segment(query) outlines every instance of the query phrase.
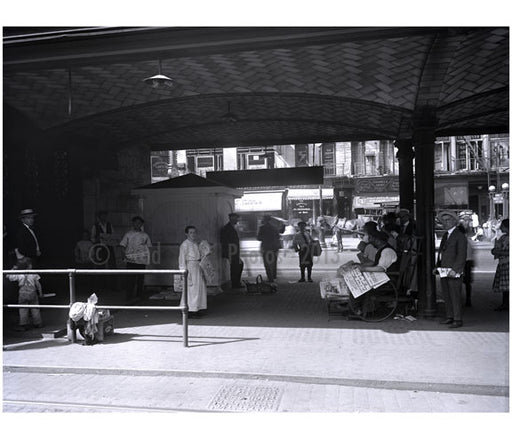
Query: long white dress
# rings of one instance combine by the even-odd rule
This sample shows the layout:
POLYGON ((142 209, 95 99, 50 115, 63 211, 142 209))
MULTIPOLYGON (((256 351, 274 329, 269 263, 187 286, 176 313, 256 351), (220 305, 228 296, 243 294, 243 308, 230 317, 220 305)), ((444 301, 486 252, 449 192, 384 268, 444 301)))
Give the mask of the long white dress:
MULTIPOLYGON (((187 239, 180 245, 179 260, 179 269, 188 269, 188 306, 190 312, 196 312, 207 307, 207 291, 206 284, 200 264, 201 256, 198 244, 187 239)), ((184 297, 182 294, 181 305, 183 305, 184 297)))

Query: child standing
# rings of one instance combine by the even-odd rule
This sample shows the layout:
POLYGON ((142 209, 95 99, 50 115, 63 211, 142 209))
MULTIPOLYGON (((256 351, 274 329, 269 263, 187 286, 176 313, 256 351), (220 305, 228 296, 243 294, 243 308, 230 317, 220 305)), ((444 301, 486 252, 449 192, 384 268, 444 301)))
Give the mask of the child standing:
MULTIPOLYGON (((36 274, 17 274, 7 276, 10 281, 17 281, 19 286, 18 299, 19 304, 39 305, 38 296, 42 296, 42 290, 40 282, 40 276, 36 274)), ((36 328, 41 328, 43 325, 40 310, 37 308, 19 308, 19 326, 15 328, 18 331, 25 331, 29 329, 30 325, 30 315, 32 318, 32 325, 36 328)), ((13 266, 13 270, 28 270, 32 269, 32 263, 26 258, 18 260, 17 265, 13 266)))
POLYGON ((77 242, 74 250, 74 254, 75 258, 76 268, 81 269, 93 268, 92 260, 91 255, 91 249, 94 245, 91 239, 89 231, 83 229, 82 239, 77 242))

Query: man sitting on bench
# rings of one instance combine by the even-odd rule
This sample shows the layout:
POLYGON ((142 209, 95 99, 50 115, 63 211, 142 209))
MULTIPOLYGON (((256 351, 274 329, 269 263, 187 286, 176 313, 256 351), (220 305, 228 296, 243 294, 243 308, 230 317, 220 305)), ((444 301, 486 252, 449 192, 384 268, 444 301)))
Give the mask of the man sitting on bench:
POLYGON ((384 232, 376 230, 369 232, 369 241, 377 250, 374 261, 369 261, 361 263, 360 267, 361 271, 374 272, 378 272, 397 271, 396 263, 398 259, 396 251, 388 244, 388 235, 384 232))
MULTIPOLYGON (((375 261, 364 262, 360 264, 360 270, 363 272, 388 272, 397 270, 397 262, 398 258, 395 250, 388 244, 388 235, 384 232, 383 232, 377 230, 369 232, 369 241, 377 250, 375 257, 375 261)), ((350 294, 349 299, 353 313, 354 311, 353 317, 359 317, 363 312, 362 308, 365 300, 365 295, 355 298, 350 294)))

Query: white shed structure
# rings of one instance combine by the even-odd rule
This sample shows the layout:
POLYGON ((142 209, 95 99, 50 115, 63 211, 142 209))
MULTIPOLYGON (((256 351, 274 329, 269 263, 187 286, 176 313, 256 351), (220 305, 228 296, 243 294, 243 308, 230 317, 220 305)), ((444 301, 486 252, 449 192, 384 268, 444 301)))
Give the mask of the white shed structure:
MULTIPOLYGON (((219 236, 221 227, 228 222, 228 213, 234 212, 235 200, 243 195, 242 191, 226 186, 209 179, 192 174, 182 176, 141 187, 132 190, 132 194, 138 196, 140 209, 145 221, 145 230, 149 235, 153 244, 151 263, 150 268, 178 268, 179 247, 185 238, 185 227, 191 225, 196 227, 200 239, 213 244, 214 252, 218 267, 222 267, 221 261, 219 236)), ((160 275, 146 275, 145 284, 149 286, 164 285, 172 285, 173 279, 160 275)))

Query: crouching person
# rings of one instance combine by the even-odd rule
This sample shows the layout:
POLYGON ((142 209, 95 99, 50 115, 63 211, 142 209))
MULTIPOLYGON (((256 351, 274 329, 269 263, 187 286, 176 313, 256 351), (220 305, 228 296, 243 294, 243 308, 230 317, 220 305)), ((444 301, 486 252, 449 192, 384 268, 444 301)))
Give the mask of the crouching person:
POLYGON ((76 302, 71 306, 69 314, 69 324, 72 331, 78 329, 81 335, 84 339, 84 345, 92 345, 98 342, 98 327, 99 315, 96 308, 97 298, 96 294, 92 294, 88 299, 87 303, 81 302, 76 302))

